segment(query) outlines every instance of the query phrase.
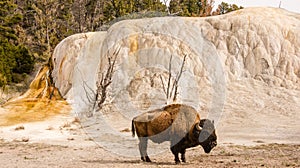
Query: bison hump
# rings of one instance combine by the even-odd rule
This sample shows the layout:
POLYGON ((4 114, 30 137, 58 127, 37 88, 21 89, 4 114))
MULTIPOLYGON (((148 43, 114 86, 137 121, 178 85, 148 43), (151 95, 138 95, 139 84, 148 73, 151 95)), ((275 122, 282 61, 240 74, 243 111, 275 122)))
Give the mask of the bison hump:
POLYGON ((160 115, 155 116, 151 122, 151 126, 153 127, 153 131, 157 133, 159 133, 165 130, 171 126, 173 122, 173 120, 171 116, 168 112, 164 111, 163 110, 160 114, 160 115))
POLYGON ((154 110, 143 113, 133 119, 136 121, 141 122, 150 122, 156 119, 156 118, 160 118, 160 115, 162 115, 162 113, 165 112, 159 109, 158 110, 154 110))
POLYGON ((172 104, 174 105, 170 105, 163 107, 165 108, 153 110, 142 114, 136 117, 134 120, 138 122, 146 122, 148 135, 155 135, 159 134, 168 137, 169 135, 172 136, 184 137, 190 130, 196 122, 200 122, 200 116, 194 108, 190 106, 179 104, 172 104))

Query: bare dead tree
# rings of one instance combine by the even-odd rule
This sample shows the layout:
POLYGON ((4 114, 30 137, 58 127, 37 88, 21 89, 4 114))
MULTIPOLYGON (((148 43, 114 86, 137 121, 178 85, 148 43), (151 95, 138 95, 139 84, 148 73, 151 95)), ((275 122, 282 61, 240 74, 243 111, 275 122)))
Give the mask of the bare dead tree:
POLYGON ((99 74, 100 78, 100 80, 101 81, 97 82, 97 86, 96 101, 99 97, 100 99, 98 103, 98 107, 101 108, 102 105, 105 101, 107 97, 107 90, 108 86, 112 83, 112 79, 114 71, 115 65, 117 58, 118 55, 121 49, 121 47, 120 46, 117 50, 116 49, 112 55, 108 54, 107 56, 108 66, 106 72, 99 74))
POLYGON ((171 93, 173 93, 173 89, 175 89, 173 97, 173 101, 176 101, 178 93, 177 91, 178 89, 178 83, 183 71, 183 69, 186 59, 187 55, 184 55, 184 56, 180 70, 177 75, 175 79, 174 80, 172 88, 171 93))
POLYGON ((279 3, 279 8, 281 8, 281 0, 279 3))
POLYGON ((170 16, 170 11, 168 3, 169 0, 163 0, 164 5, 167 7, 167 11, 170 16))
POLYGON ((178 84, 180 79, 182 75, 183 70, 187 55, 184 55, 180 70, 179 71, 176 76, 176 77, 173 82, 171 82, 172 74, 171 69, 172 71, 172 58, 173 56, 171 55, 169 63, 169 73, 167 87, 166 87, 162 76, 160 74, 160 78, 163 86, 163 89, 167 99, 168 100, 173 99, 171 100, 176 101, 178 93, 178 84))

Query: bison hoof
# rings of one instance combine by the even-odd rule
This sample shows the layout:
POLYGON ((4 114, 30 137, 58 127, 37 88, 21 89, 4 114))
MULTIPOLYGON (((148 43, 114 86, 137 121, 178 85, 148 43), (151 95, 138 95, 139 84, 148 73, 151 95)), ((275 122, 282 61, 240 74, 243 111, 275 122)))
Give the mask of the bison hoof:
POLYGON ((150 158, 147 156, 146 157, 146 162, 151 162, 150 158))
POLYGON ((150 158, 147 156, 145 157, 141 157, 141 160, 145 162, 151 162, 150 158))
POLYGON ((178 161, 175 161, 175 164, 180 164, 180 163, 179 159, 178 161))

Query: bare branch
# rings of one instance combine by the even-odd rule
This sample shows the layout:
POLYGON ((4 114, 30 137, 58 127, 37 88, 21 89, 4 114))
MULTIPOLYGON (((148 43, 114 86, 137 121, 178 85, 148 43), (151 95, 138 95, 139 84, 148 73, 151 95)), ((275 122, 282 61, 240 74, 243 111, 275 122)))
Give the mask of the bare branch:
POLYGON ((167 94, 166 90, 165 85, 161 74, 160 77, 163 87, 163 90, 165 94, 166 96, 167 94))
POLYGON ((172 64, 171 66, 172 62, 172 57, 174 56, 171 55, 169 63, 169 75, 167 89, 167 98, 168 100, 171 95, 170 91, 169 93, 170 88, 171 76, 171 72, 172 64))
MULTIPOLYGON (((178 87, 178 83, 183 71, 183 69, 186 59, 187 55, 185 53, 182 63, 181 68, 174 82, 175 84, 175 89, 173 97, 173 101, 176 101, 177 96, 178 92, 177 94, 178 87)), ((172 90, 173 92, 173 87, 172 90)))
POLYGON ((92 103, 90 102, 94 102, 97 100, 95 98, 91 98, 93 97, 87 93, 90 92, 92 92, 93 95, 97 95, 96 94, 93 90, 87 83, 86 81, 83 81, 83 87, 85 91, 86 95, 86 97, 87 97, 89 102, 92 103))
POLYGON ((97 98, 97 93, 93 91, 93 89, 88 85, 86 80, 84 80, 84 79, 83 75, 84 76, 82 72, 79 68, 76 69, 79 71, 81 79, 82 79, 83 83, 83 88, 85 92, 87 98, 89 102, 90 103, 94 103, 95 105, 97 98), (92 93, 92 95, 91 95, 87 93, 92 93), (92 97, 93 96, 95 97, 92 97))
POLYGON ((163 0, 164 3, 167 8, 167 11, 170 16, 170 8, 167 3, 168 3, 169 0, 163 0))
POLYGON ((116 50, 115 50, 111 56, 109 55, 107 55, 108 63, 108 68, 105 74, 105 76, 102 72, 100 79, 100 82, 98 82, 97 87, 97 97, 101 96, 100 97, 100 101, 99 99, 98 107, 101 108, 101 105, 105 102, 107 95, 107 87, 112 83, 112 79, 114 71, 116 61, 118 56, 121 49, 121 47, 120 47, 116 50))
POLYGON ((173 13, 168 14, 171 16, 176 16, 183 12, 183 10, 180 10, 180 11, 173 13))
POLYGON ((182 61, 181 67, 179 71, 176 76, 176 77, 173 82, 171 82, 172 74, 171 70, 172 68, 172 58, 173 56, 171 54, 169 65, 169 72, 167 88, 166 89, 165 84, 162 75, 160 75, 160 78, 163 86, 163 90, 167 98, 167 101, 172 98, 173 101, 177 101, 176 100, 178 93, 178 84, 183 72, 183 70, 187 56, 187 54, 185 54, 182 61))

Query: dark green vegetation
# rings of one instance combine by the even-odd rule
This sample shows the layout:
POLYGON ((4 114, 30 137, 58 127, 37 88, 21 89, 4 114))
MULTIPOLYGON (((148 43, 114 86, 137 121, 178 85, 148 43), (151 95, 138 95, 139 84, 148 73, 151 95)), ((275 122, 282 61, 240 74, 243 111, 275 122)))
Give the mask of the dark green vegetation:
POLYGON ((1 0, 0 3, 0 86, 3 86, 12 82, 16 82, 16 83, 20 82, 26 73, 30 73, 33 69, 34 63, 34 58, 29 52, 25 45, 23 45, 19 38, 19 33, 20 27, 19 23, 23 20, 21 13, 17 12, 17 5, 9 1, 5 1, 1 0))
POLYGON ((36 65, 44 64, 48 61, 56 45, 63 39, 73 34, 92 31, 107 30, 111 24, 121 20, 149 17, 174 16, 205 16, 222 14, 239 9, 236 5, 234 6, 224 3, 222 3, 216 11, 212 11, 214 0, 171 0, 169 8, 166 6, 165 1, 153 0, 58 0, 0 0, 0 88, 10 84, 23 82, 33 72, 36 65))
POLYGON ((218 6, 216 10, 213 10, 214 4, 214 0, 171 0, 169 10, 170 14, 174 15, 185 16, 190 16, 203 17, 207 16, 224 14, 235 10, 241 9, 244 7, 238 7, 238 6, 234 4, 230 4, 223 2, 219 5, 218 6))

